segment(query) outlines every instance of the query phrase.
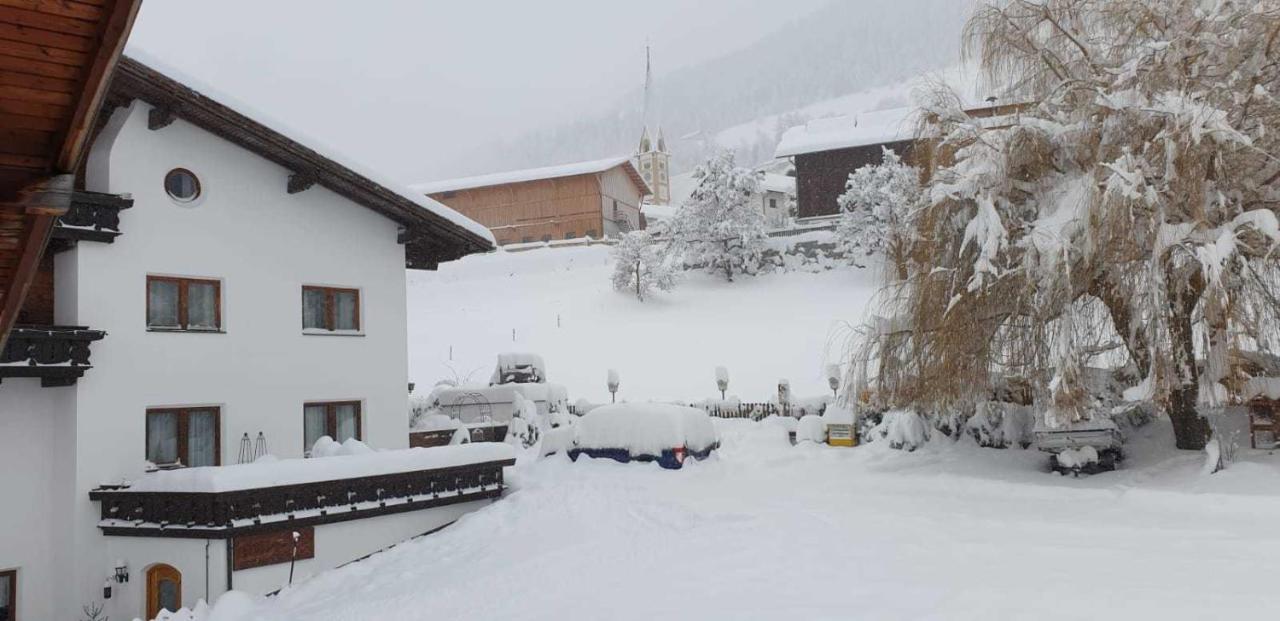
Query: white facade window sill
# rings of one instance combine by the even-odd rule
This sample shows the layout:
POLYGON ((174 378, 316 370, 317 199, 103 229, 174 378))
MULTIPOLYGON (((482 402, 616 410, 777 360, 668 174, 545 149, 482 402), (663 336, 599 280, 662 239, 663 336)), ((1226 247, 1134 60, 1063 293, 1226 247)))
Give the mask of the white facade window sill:
POLYGON ((172 333, 196 333, 219 334, 224 334, 227 332, 223 329, 185 328, 175 327, 147 326, 147 332, 172 333))
POLYGON ((347 336, 362 337, 366 334, 361 330, 331 330, 316 328, 303 328, 302 335, 340 336, 347 336))

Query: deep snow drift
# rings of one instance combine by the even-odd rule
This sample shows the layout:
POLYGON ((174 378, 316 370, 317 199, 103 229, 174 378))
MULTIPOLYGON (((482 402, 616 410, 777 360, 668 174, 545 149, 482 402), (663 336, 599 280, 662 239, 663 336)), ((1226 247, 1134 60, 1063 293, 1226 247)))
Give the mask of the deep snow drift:
POLYGON ((619 371, 619 400, 699 400, 718 395, 715 368, 725 365, 733 377, 727 393, 749 401, 766 401, 775 395, 778 379, 787 378, 796 396, 829 394, 823 365, 840 359, 844 330, 859 321, 879 282, 877 270, 844 268, 818 273, 787 272, 736 278, 732 284, 700 272, 686 272, 677 288, 642 302, 611 289, 612 262, 606 245, 473 255, 441 266, 437 272, 409 271, 408 282, 410 378, 424 392, 441 379, 455 377, 484 383, 502 351, 530 351, 544 356, 549 381, 566 385, 571 398, 608 402, 608 369, 619 371))
POLYGON ((251 618, 284 621, 451 619, 1012 619, 1153 619, 1262 618, 1274 604, 1275 576, 1280 575, 1279 495, 1280 460, 1263 452, 1248 452, 1231 469, 1212 476, 1201 474, 1202 454, 1171 452, 1170 427, 1163 420, 1140 430, 1131 444, 1131 459, 1121 471, 1079 479, 1044 473, 1045 456, 1037 451, 980 449, 970 441, 934 441, 912 454, 875 444, 856 449, 789 445, 781 425, 721 420, 722 449, 711 458, 672 472, 655 465, 554 457, 511 469, 513 492, 446 529, 289 588, 273 599, 258 599, 251 618))

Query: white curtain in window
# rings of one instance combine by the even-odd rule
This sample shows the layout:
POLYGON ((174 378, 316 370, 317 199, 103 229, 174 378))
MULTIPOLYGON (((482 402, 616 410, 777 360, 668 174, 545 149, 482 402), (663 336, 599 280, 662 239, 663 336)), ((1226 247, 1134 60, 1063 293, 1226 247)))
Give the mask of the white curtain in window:
POLYGON ((194 410, 189 412, 187 441, 189 456, 187 465, 192 467, 205 466, 213 466, 216 462, 216 441, 217 437, 216 418, 214 412, 205 410, 194 410))
POLYGON ((325 325, 325 291, 313 289, 303 289, 303 329, 324 329, 328 326, 325 325))
POLYGON ((149 413, 147 417, 147 460, 156 464, 171 464, 176 462, 178 458, 177 453, 178 440, 177 435, 177 414, 169 412, 149 413))
POLYGON ((336 432, 337 436, 335 440, 342 442, 349 438, 353 438, 357 437, 357 408, 355 404, 343 404, 335 406, 336 414, 336 432))
POLYGON ((217 329, 216 312, 217 298, 216 294, 217 286, 212 283, 189 283, 187 294, 187 322, 188 328, 206 329, 217 329))
POLYGON ((344 291, 334 292, 335 298, 335 328, 339 330, 358 330, 356 319, 357 295, 352 291, 342 292, 344 291))
POLYGON ((326 406, 322 405, 308 405, 304 407, 304 451, 310 452, 319 438, 326 435, 326 406))
POLYGON ((150 281, 148 288, 148 326, 167 327, 175 327, 179 326, 178 315, 179 297, 177 283, 169 281, 150 281))

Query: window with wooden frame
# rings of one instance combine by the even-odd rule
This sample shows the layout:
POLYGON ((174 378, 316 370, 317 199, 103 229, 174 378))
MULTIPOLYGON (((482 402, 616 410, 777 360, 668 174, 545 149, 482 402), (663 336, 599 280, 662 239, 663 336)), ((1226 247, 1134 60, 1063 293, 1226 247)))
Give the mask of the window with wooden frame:
POLYGON ((302 289, 302 318, 304 330, 312 330, 356 332, 361 331, 359 290, 355 289, 304 285, 302 289))
POLYGON ((326 436, 340 443, 352 438, 359 440, 362 438, 361 410, 360 401, 339 401, 335 402, 312 402, 304 404, 304 453, 309 456, 312 449, 319 438, 326 436))
POLYGON ((146 460, 161 468, 211 466, 220 465, 221 446, 220 441, 220 408, 208 406, 199 407, 151 408, 146 411, 146 460))
POLYGON ((146 308, 148 329, 202 332, 215 332, 221 330, 221 284, 219 280, 147 275, 147 301, 146 308))
POLYGON ((16 621, 17 617, 17 570, 8 570, 6 571, 0 571, 0 621, 16 621))

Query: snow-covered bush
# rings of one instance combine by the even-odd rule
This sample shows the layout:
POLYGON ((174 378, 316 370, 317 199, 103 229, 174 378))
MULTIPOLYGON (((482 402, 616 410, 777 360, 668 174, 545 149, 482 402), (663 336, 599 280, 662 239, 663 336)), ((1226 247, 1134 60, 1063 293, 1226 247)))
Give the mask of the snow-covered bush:
POLYGON ((311 448, 310 457, 315 458, 323 458, 339 456, 373 454, 374 450, 358 439, 350 438, 340 444, 326 435, 318 438, 311 448))
MULTIPOLYGON (((923 197, 919 169, 904 163, 895 151, 884 148, 882 162, 861 167, 849 175, 845 191, 838 199, 841 214, 836 231, 838 248, 849 262, 860 267, 865 265, 867 256, 875 254, 886 257, 891 265, 905 265, 907 222, 911 214, 921 207, 923 197)), ((906 275, 899 272, 898 279, 906 275)))
POLYGON ((992 448, 1029 447, 1033 439, 1032 433, 1035 426, 1035 415, 1030 407, 1013 404, 996 402, 980 402, 976 405, 974 414, 964 423, 965 432, 976 441, 979 446, 992 448))
POLYGON ((806 442, 819 443, 824 443, 826 440, 826 424, 821 416, 814 414, 809 414, 800 418, 796 426, 796 440, 797 444, 806 442))
POLYGON ((913 451, 923 446, 930 437, 930 426, 922 415, 913 409, 896 409, 885 412, 882 416, 880 422, 865 433, 863 438, 868 442, 887 442, 891 448, 913 451))
POLYGON ((666 291, 672 289, 676 283, 677 273, 669 254, 656 243, 648 231, 640 230, 623 234, 618 243, 611 252, 615 263, 611 281, 616 291, 633 293, 641 302, 655 290, 666 291))
POLYGON ((710 158, 693 172, 698 184, 690 197, 677 211, 670 228, 674 242, 683 252, 686 263, 705 267, 710 272, 722 274, 731 282, 735 274, 754 274, 760 269, 767 238, 764 216, 753 199, 759 192, 759 179, 755 172, 735 165, 733 152, 726 151, 710 158))
POLYGON ((538 443, 543 431, 544 421, 533 401, 526 398, 519 392, 513 392, 513 417, 508 426, 506 441, 511 444, 522 447, 528 448, 538 443))

